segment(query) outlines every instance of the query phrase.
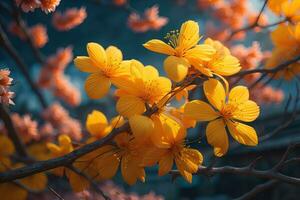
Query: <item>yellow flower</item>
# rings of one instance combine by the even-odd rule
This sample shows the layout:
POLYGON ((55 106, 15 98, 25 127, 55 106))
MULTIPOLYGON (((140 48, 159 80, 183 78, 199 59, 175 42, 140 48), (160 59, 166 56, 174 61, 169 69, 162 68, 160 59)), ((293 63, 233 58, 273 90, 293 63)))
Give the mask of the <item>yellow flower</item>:
POLYGON ((27 150, 30 156, 31 156, 37 160, 47 160, 51 158, 51 156, 46 144, 46 142, 38 142, 40 143, 35 143, 30 145, 30 146, 27 147, 27 150))
POLYGON ((6 171, 7 167, 11 165, 11 161, 9 157, 10 156, 15 152, 15 149, 13 144, 10 139, 6 136, 4 135, 0 135, 0 172, 5 171, 6 171))
POLYGON ((86 127, 87 129, 90 134, 98 139, 100 139, 104 137, 109 134, 112 128, 113 127, 109 126, 106 116, 101 112, 96 110, 95 110, 90 114, 88 116, 86 122, 86 127))
MULTIPOLYGON (((0 135, 0 172, 4 172, 13 169, 18 168, 23 166, 23 164, 19 163, 17 163, 13 165, 9 157, 10 156, 15 152, 15 150, 13 144, 10 139, 6 136, 4 135, 0 135)), ((20 200, 26 200, 28 195, 28 191, 27 191, 22 187, 16 184, 11 182, 6 182, 8 183, 4 183, 0 184, 0 189, 1 199, 20 200)), ((45 189, 47 184, 47 177, 44 173, 39 173, 19 180, 19 183, 27 188, 28 188, 33 191, 39 192, 45 189)))
MULTIPOLYGON (((59 167, 55 169, 54 168, 53 172, 55 175, 60 176, 66 175, 72 188, 74 192, 80 192, 89 187, 89 181, 84 178, 71 170, 65 167, 59 167)), ((58 145, 57 145, 53 143, 47 143, 47 147, 51 152, 52 157, 54 158, 62 156, 69 153, 73 151, 73 147, 72 142, 69 136, 65 135, 60 135, 58 139, 59 143, 58 145)))
MULTIPOLYGON (((272 53, 272 55, 267 61, 265 67, 267 69, 271 69, 298 56, 300 52, 300 24, 296 25, 279 25, 271 34, 271 38, 273 43, 275 47, 272 53)), ((300 62, 296 62, 291 64, 275 73, 270 75, 276 79, 283 78, 286 80, 291 80, 300 73, 300 62)))
MULTIPOLYGON (((297 56, 297 52, 295 51, 276 48, 275 48, 272 53, 272 55, 267 61, 265 65, 266 70, 267 69, 271 69, 283 63, 295 58, 297 56)), ((295 62, 295 63, 289 65, 282 69, 278 71, 274 74, 270 74, 271 77, 275 79, 279 79, 282 78, 288 81, 292 80, 295 77, 300 74, 300 64, 299 62, 295 62)))
POLYGON ((294 23, 296 23, 300 21, 300 4, 299 0, 269 0, 268 5, 271 10, 276 14, 279 15, 284 16, 294 23))
POLYGON ((285 49, 287 50, 288 49, 292 51, 299 51, 300 47, 300 24, 296 25, 292 25, 280 24, 271 34, 271 38, 273 43, 276 48, 285 49))
POLYGON ((202 155, 198 150, 189 148, 185 146, 184 141, 186 136, 186 132, 185 128, 177 119, 170 115, 165 113, 160 114, 151 116, 155 125, 155 129, 152 134, 151 137, 154 147, 150 148, 144 156, 143 165, 148 166, 152 166, 158 162, 159 168, 159 176, 165 175, 172 169, 174 161, 175 161, 177 167, 181 174, 188 182, 192 182, 192 174, 197 172, 199 167, 202 163, 203 159, 202 155))
POLYGON ((239 61, 236 57, 232 56, 229 50, 223 45, 218 41, 217 41, 210 39, 206 39, 204 43, 213 47, 216 51, 211 57, 211 60, 207 61, 203 61, 195 59, 192 59, 191 61, 194 67, 198 70, 203 74, 210 77, 213 76, 214 73, 223 76, 229 76, 234 74, 240 71, 241 67, 239 61))
POLYGON ((178 108, 172 107, 171 107, 169 111, 171 115, 180 120, 181 122, 185 128, 195 128, 196 125, 196 121, 192 119, 191 119, 184 115, 184 108, 185 104, 178 108))
POLYGON ((169 40, 168 44, 160 40, 156 39, 151 40, 144 44, 144 47, 152 51, 168 55, 164 62, 164 68, 169 78, 176 82, 180 82, 187 76, 188 70, 192 63, 189 61, 194 60, 198 60, 207 61, 211 59, 211 55, 216 51, 209 45, 203 44, 197 45, 201 37, 199 34, 199 27, 197 22, 189 20, 182 24, 181 28, 179 33, 175 31, 169 33, 165 38, 169 40))
POLYGON ((143 167, 141 167, 141 163, 143 155, 142 153, 144 148, 142 144, 136 141, 132 136, 125 132, 120 134, 115 137, 116 146, 112 145, 106 145, 93 152, 90 153, 82 157, 75 161, 77 166, 81 165, 82 171, 88 174, 96 180, 100 180, 101 181, 105 180, 110 179, 116 174, 120 164, 121 171, 124 181, 130 185, 135 184, 137 180, 144 182, 146 174, 143 167))
MULTIPOLYGON (((180 90, 180 91, 175 94, 175 99, 179 102, 183 99, 185 101, 189 100, 188 99, 189 91, 190 91, 196 88, 196 85, 190 85, 186 87, 185 88, 180 90)), ((175 90, 180 89, 180 87, 178 87, 173 90, 177 91, 175 90)))
POLYGON ((211 144, 214 148, 214 152, 216 156, 223 156, 228 151, 229 143, 225 127, 227 127, 232 137, 241 144, 253 146, 257 145, 258 141, 257 135, 255 129, 247 125, 240 122, 240 121, 249 122, 253 121, 259 116, 259 108, 255 102, 249 100, 249 92, 247 88, 242 86, 237 86, 231 89, 228 96, 227 96, 223 85, 218 81, 214 79, 210 79, 204 82, 204 92, 206 97, 211 105, 203 101, 195 100, 190 102, 185 105, 185 115, 190 118, 199 121, 209 121, 209 122, 206 128, 206 136, 209 144, 211 144))
POLYGON ((134 60, 132 61, 128 61, 127 65, 132 75, 130 81, 123 82, 117 94, 120 97, 117 103, 116 108, 121 115, 126 117, 130 117, 136 114, 142 114, 146 109, 145 103, 146 104, 152 105, 159 102, 162 98, 170 92, 172 84, 170 80, 167 78, 159 76, 158 71, 152 66, 148 66, 144 67, 140 62, 134 60))
POLYGON ((113 46, 109 46, 106 50, 100 45, 96 43, 87 43, 87 51, 89 56, 79 56, 75 58, 74 62, 78 69, 84 72, 92 73, 87 79, 85 83, 85 89, 87 93, 90 98, 95 99, 101 98, 106 95, 109 91, 111 83, 118 85, 119 81, 128 77, 128 73, 124 69, 122 66, 122 61, 123 57, 122 53, 118 48, 113 46))
MULTIPOLYGON (((9 183, 4 183, 0 184, 0 189, 1 199, 18 200, 24 200, 28 199, 28 191, 21 186, 18 185, 14 183, 8 182, 9 183)), ((47 184, 47 177, 45 174, 39 173, 34 175, 33 175, 19 180, 19 183, 32 191, 37 192, 41 192, 46 188, 47 184)))

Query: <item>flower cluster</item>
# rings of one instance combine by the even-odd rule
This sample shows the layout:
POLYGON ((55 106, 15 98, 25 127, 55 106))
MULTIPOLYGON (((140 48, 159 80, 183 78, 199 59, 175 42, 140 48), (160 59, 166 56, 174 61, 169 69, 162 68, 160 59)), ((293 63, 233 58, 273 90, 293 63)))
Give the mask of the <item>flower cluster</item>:
POLYGON ((79 104, 81 100, 79 90, 71 84, 71 83, 65 75, 64 71, 67 66, 71 61, 73 57, 72 48, 68 47, 63 49, 64 48, 58 49, 56 54, 49 57, 48 58, 45 63, 42 67, 39 78, 38 82, 40 87, 47 88, 51 90, 53 94, 69 104, 69 105, 74 106, 79 104))
POLYGON ((14 104, 14 101, 13 103, 12 99, 15 93, 10 91, 10 87, 12 83, 12 79, 13 80, 10 76, 10 71, 7 69, 0 69, 0 103, 8 105, 9 104, 14 104))
MULTIPOLYGON (((273 43, 275 47, 272 52, 272 56, 268 60, 265 67, 268 69, 271 69, 275 67, 279 64, 281 64, 294 58, 299 55, 300 51, 300 24, 280 24, 271 34, 271 38, 273 43)), ((291 64, 287 67, 283 69, 278 71, 274 76, 275 79, 283 78, 286 80, 290 80, 297 76, 300 72, 300 62, 296 62, 291 64)))
POLYGON ((268 2, 268 6, 271 11, 276 15, 281 17, 282 16, 286 18, 291 22, 293 23, 297 23, 300 22, 300 2, 297 0, 279 0, 281 1, 273 0, 269 0, 268 2))
POLYGON ((61 0, 15 0, 16 4, 20 7, 21 7, 24 12, 34 11, 35 9, 39 8, 46 13, 49 13, 55 11, 56 8, 59 4, 61 0))
POLYGON ((60 31, 67 31, 79 25, 84 21, 87 16, 87 14, 85 8, 79 8, 81 9, 73 8, 69 8, 71 9, 67 9, 64 13, 58 12, 60 11, 55 12, 52 18, 52 23, 55 28, 60 31))
POLYGON ((128 18, 128 26, 135 32, 146 32, 150 30, 158 30, 160 29, 168 23, 168 18, 159 16, 159 7, 155 5, 153 7, 146 9, 143 15, 144 16, 141 16, 137 13, 134 12, 130 14, 130 15, 128 18))
MULTIPOLYGON (((90 74, 85 83, 85 90, 88 96, 93 99, 101 99, 109 93, 112 86, 116 87, 115 94, 117 98, 116 109, 119 114, 109 122, 103 112, 95 110, 86 119, 86 127, 91 136, 85 143, 89 143, 112 134, 115 128, 130 127, 115 136, 112 143, 106 145, 77 159, 72 165, 97 181, 102 181, 112 178, 117 172, 119 168, 125 182, 131 185, 139 181, 145 182, 146 176, 145 167, 158 165, 158 174, 161 176, 169 173, 173 168, 174 162, 182 177, 189 182, 192 182, 192 174, 196 173, 203 160, 203 156, 198 149, 189 147, 187 143, 187 129, 194 127, 196 122, 203 121, 209 122, 206 128, 206 135, 208 143, 214 148, 215 155, 219 157, 225 155, 229 148, 228 131, 235 140, 243 145, 254 146, 258 144, 257 134, 254 128, 246 124, 253 121, 258 117, 260 110, 254 101, 249 100, 249 90, 243 86, 237 86, 229 90, 228 81, 223 77, 235 74, 241 70, 240 63, 222 43, 208 38, 200 45, 201 37, 198 24, 194 21, 188 21, 183 23, 179 31, 171 31, 165 38, 167 42, 157 39, 150 40, 143 45, 146 49, 169 56, 164 60, 164 68, 168 77, 161 76, 156 68, 150 65, 144 66, 139 60, 123 60, 123 53, 116 46, 110 46, 105 49, 98 43, 87 43, 87 56, 77 56, 74 61, 76 66, 79 70, 90 74), (208 102, 201 100, 192 100, 188 98, 188 92, 202 88, 208 102), (171 104, 174 97, 178 100, 184 100, 182 105, 177 108, 171 104)), ((48 146, 54 157, 65 155, 77 147, 72 145, 71 138, 65 135, 59 137, 59 144, 49 143, 48 146)), ((58 175, 66 174, 74 191, 83 191, 89 184, 83 181, 79 184, 80 176, 71 174, 62 166, 58 175)), ((54 112, 50 112, 52 117, 54 112)))

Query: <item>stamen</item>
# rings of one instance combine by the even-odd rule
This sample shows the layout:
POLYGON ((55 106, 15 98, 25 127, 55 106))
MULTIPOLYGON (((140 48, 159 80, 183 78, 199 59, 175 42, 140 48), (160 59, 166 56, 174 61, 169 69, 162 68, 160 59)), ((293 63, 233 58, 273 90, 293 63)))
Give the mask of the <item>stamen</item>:
POLYGON ((176 48, 178 44, 179 30, 173 30, 168 33, 167 34, 164 38, 164 39, 168 41, 167 43, 174 48, 176 48))

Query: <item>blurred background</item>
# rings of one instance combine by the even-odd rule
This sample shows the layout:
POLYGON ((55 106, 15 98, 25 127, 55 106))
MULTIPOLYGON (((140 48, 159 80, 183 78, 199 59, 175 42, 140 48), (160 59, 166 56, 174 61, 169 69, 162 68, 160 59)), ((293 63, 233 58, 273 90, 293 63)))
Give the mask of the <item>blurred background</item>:
MULTIPOLYGON (((22 12, 21 15, 28 28, 40 23, 46 30, 47 42, 39 48, 46 60, 52 55, 56 55, 60 48, 64 50, 68 47, 71 52, 64 52, 68 56, 75 57, 81 55, 86 55, 86 43, 95 41, 105 47, 112 45, 116 46, 122 50, 124 59, 138 59, 146 65, 155 65, 163 76, 162 64, 165 57, 147 50, 141 45, 152 38, 162 39, 171 30, 179 29, 181 24, 187 20, 194 20, 199 22, 201 35, 203 33, 203 40, 209 37, 221 40, 238 56, 243 56, 243 61, 255 68, 259 67, 272 49, 272 45, 269 34, 272 28, 256 31, 247 32, 245 37, 236 38, 229 42, 220 36, 220 33, 224 33, 230 29, 235 30, 245 26, 256 16, 263 5, 264 1, 260 0, 227 1, 244 8, 244 14, 232 17, 242 18, 243 22, 236 26, 231 25, 221 21, 218 17, 220 6, 215 9, 210 1, 192 0, 141 0, 121 1, 99 0, 62 0, 55 11, 47 14, 39 10, 32 12, 22 12), (63 12, 70 8, 85 9, 86 15, 76 27, 63 32, 53 25, 53 17, 56 12, 63 12), (152 12, 160 12, 154 17, 162 23, 150 28, 145 27, 140 20, 146 17, 145 10, 153 8, 152 12), (251 59, 256 60, 254 64, 246 62, 251 59), (141 19, 137 19, 134 14, 138 15, 141 19)), ((261 155, 262 159, 257 164, 257 169, 267 169, 277 162, 291 141, 300 141, 298 111, 296 86, 293 81, 289 82, 275 81, 268 84, 268 88, 252 92, 253 98, 258 100, 263 112, 255 124, 256 130, 262 139, 271 132, 272 138, 262 142, 256 147, 249 148, 238 146, 221 159, 215 159, 216 165, 245 166, 261 155)), ((193 184, 188 184, 180 178, 173 180, 171 176, 158 177, 156 168, 147 169, 146 183, 138 183, 133 186, 129 186, 124 183, 120 175, 116 176, 112 181, 127 193, 135 193, 141 196, 147 194, 151 191, 165 199, 222 200, 231 199, 245 193, 264 180, 253 177, 230 175, 217 175, 212 177, 202 176, 193 176, 193 184)), ((41 92, 48 105, 58 102, 68 112, 71 118, 77 120, 83 125, 80 129, 83 135, 86 131, 84 126, 87 114, 96 109, 100 110, 110 118, 118 114, 114 111, 115 99, 112 92, 109 97, 99 100, 92 100, 88 98, 83 88, 87 74, 78 72, 70 58, 64 69, 64 78, 77 91, 69 92, 72 97, 77 96, 74 101, 62 97, 65 91, 59 90, 62 94, 48 87, 41 86, 41 92)), ((38 122, 37 129, 44 129, 43 109, 14 60, 1 48, 0 53, 0 68, 9 68, 14 82, 12 89, 16 94, 13 100, 16 105, 11 107, 11 111, 23 116, 29 113, 31 120, 38 122)), ((48 67, 37 61, 28 44, 17 35, 10 18, 4 11, 0 11, 1 19, 7 35, 12 44, 17 50, 19 55, 25 62, 27 71, 35 82, 40 83, 41 79, 42 68, 48 67)), ((272 189, 258 196, 257 199, 299 199, 300 193, 298 187, 281 184, 276 189, 272 189)), ((206 157, 204 162, 208 165, 214 160, 211 149, 204 138, 199 143, 199 134, 204 137, 205 129, 201 123, 189 133, 191 142, 191 146, 200 149, 206 157)), ((64 182, 58 183, 53 180, 53 188, 59 192, 70 190, 64 182)), ((294 176, 300 175, 299 166, 291 164, 286 170, 288 174, 294 176)), ((268 9, 264 14, 270 24, 278 19, 268 9)), ((157 199, 160 197, 148 195, 143 199, 157 199)), ((225 16, 230 12, 235 12, 234 8, 223 11, 225 16)), ((200 94, 194 94, 193 98, 199 98, 200 94)), ((4 0, 5 3, 10 4, 10 0, 4 0)), ((241 84, 249 84, 242 81, 241 84)))

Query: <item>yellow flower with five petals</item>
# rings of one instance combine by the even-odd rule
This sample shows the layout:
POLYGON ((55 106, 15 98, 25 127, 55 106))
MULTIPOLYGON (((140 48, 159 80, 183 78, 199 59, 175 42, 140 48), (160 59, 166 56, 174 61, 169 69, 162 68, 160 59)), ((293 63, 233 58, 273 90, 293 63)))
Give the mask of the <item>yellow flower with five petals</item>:
POLYGON ((222 84, 222 83, 215 79, 210 79, 204 82, 204 92, 210 104, 200 100, 194 100, 186 104, 184 113, 188 117, 200 121, 207 121, 209 122, 206 128, 206 136, 209 144, 213 146, 215 155, 220 157, 226 154, 229 147, 229 142, 225 127, 227 127, 232 137, 240 143, 245 145, 254 146, 258 144, 258 138, 255 129, 239 121, 248 122, 254 121, 258 117, 260 110, 256 103, 250 100, 249 99, 249 92, 247 88, 243 86, 237 86, 231 89, 228 96, 222 84))
POLYGON ((146 109, 145 104, 152 105, 157 103, 171 91, 172 84, 170 80, 165 77, 159 76, 157 69, 152 66, 145 66, 141 63, 135 60, 127 62, 127 67, 131 74, 131 79, 128 81, 124 81, 120 88, 117 92, 117 96, 120 97, 118 101, 116 106, 117 110, 122 116, 129 117, 136 115, 142 114, 146 109))
POLYGON ((122 65, 123 56, 121 51, 117 47, 109 46, 106 50, 100 45, 96 43, 87 43, 87 51, 89 56, 79 56, 75 58, 74 62, 77 68, 81 71, 91 73, 87 79, 85 83, 85 89, 89 97, 93 99, 97 99, 101 98, 106 95, 109 91, 111 83, 118 85, 119 81, 126 79, 129 75, 122 65))
POLYGON ((157 39, 153 39, 142 45, 149 50, 160 53, 168 55, 164 62, 164 68, 169 78, 176 82, 180 82, 185 78, 188 73, 188 70, 191 65, 191 60, 196 60, 207 61, 211 59, 211 55, 215 53, 215 50, 211 46, 206 44, 202 44, 198 45, 199 40, 200 42, 201 37, 199 34, 199 27, 197 22, 190 20, 182 24, 181 28, 179 33, 175 31, 169 33, 165 38, 169 40, 168 44, 162 41, 157 39))

